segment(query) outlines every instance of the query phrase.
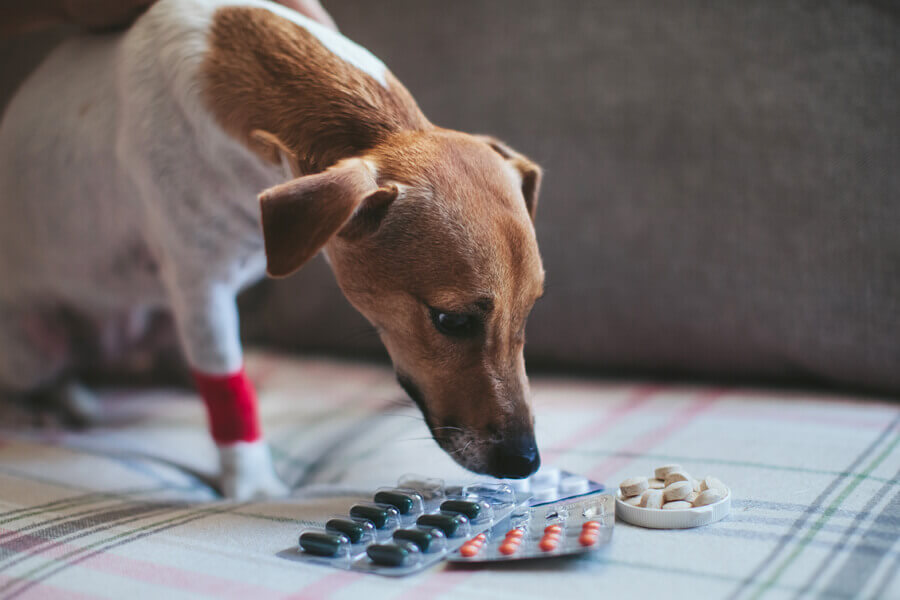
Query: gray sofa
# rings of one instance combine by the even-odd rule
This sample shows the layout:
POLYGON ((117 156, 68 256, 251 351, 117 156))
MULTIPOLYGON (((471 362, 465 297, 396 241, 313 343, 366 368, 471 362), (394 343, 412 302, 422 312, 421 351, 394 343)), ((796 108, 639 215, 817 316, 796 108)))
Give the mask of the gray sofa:
MULTIPOLYGON (((548 276, 547 292, 529 320, 527 353, 532 368, 810 382, 898 392, 900 385, 900 10, 894 2, 834 0, 748 3, 509 0, 505 1, 325 0, 344 33, 378 54, 409 88, 433 121, 447 127, 495 134, 542 164, 547 172, 536 225, 548 276)), ((342 297, 322 259, 318 259, 290 280, 264 283, 243 297, 246 335, 292 349, 383 357, 378 339, 342 297)))
MULTIPOLYGON (((900 391, 900 9, 893 3, 840 1, 739 3, 567 0, 421 2, 417 0, 370 2, 326 2, 345 33, 377 53, 408 86, 432 121, 448 127, 496 134, 541 163, 547 171, 536 224, 548 276, 547 292, 529 320, 527 352, 531 367, 809 381, 900 391)), ((287 281, 268 283, 251 302, 259 310, 251 320, 254 332, 296 349, 380 353, 378 342, 343 299, 321 261, 287 281)))

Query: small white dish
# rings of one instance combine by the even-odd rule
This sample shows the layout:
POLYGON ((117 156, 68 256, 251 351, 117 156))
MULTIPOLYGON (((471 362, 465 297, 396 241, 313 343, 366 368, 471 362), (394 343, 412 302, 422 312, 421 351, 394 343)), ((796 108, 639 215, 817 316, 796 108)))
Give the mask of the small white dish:
POLYGON ((705 506, 682 509, 653 509, 629 505, 622 500, 621 491, 616 492, 616 515, 624 521, 642 527, 660 529, 670 529, 691 528, 707 525, 721 520, 730 513, 731 503, 731 493, 728 489, 724 498, 715 503, 705 506))

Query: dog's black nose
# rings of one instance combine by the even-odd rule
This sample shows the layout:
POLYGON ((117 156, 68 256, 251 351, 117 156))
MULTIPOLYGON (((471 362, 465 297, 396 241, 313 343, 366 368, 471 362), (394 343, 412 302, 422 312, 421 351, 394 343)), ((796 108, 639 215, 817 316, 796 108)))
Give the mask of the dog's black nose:
POLYGON ((495 447, 491 461, 490 475, 500 478, 518 479, 527 477, 537 471, 540 466, 540 456, 533 433, 503 442, 495 447))

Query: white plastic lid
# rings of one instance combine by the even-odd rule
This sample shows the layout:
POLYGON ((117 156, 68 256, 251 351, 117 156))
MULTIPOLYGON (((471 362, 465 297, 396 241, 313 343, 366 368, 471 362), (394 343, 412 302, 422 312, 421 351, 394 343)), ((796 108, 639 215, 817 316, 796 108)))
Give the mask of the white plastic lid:
POLYGON ((731 495, 729 489, 724 498, 715 503, 700 507, 680 509, 656 509, 633 506, 624 502, 620 490, 616 496, 616 515, 626 522, 646 528, 669 529, 691 528, 707 525, 719 521, 730 513, 731 503, 731 495))

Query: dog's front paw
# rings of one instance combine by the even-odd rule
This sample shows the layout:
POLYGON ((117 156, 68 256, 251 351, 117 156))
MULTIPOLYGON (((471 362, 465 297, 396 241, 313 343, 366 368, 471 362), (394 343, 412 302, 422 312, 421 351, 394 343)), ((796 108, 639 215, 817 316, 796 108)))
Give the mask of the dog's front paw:
POLYGON ((239 442, 218 446, 221 469, 220 483, 222 494, 228 498, 242 501, 285 496, 291 491, 278 477, 274 470, 268 445, 263 440, 253 442, 239 442))

